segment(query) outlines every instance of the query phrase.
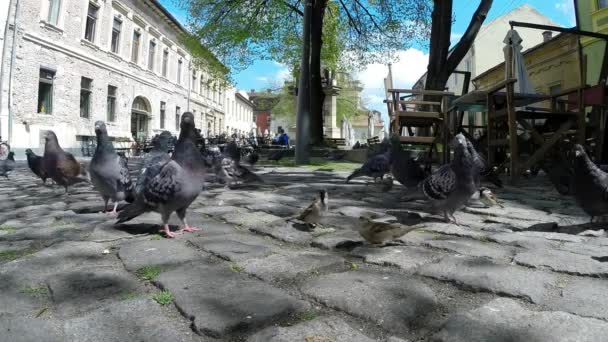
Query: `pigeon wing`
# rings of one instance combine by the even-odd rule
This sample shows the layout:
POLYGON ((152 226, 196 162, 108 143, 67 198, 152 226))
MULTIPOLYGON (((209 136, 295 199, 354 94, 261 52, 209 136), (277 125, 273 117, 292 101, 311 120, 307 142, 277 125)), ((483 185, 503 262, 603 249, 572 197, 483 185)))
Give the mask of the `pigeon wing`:
POLYGON ((130 173, 128 167, 128 162, 127 157, 119 156, 118 160, 119 168, 120 175, 118 181, 118 189, 124 191, 133 191, 133 184, 131 180, 130 173))
POLYGON ((422 186, 423 193, 429 198, 435 200, 445 200, 455 188, 456 180, 456 176, 450 164, 446 164, 440 168, 430 176, 423 181, 422 186))
POLYGON ((144 192, 144 199, 147 204, 155 207, 160 204, 165 204, 172 200, 181 190, 182 185, 177 179, 180 172, 181 166, 173 160, 171 160, 164 165, 158 174, 147 183, 144 192))

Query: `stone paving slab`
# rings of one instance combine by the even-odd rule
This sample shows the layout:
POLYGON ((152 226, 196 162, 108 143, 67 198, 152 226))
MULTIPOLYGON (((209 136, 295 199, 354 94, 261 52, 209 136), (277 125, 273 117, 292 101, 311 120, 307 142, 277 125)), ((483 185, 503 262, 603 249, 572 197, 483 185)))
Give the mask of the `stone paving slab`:
POLYGON ((255 226, 250 228, 251 231, 260 234, 270 236, 278 240, 301 245, 309 245, 315 237, 310 232, 297 229, 294 222, 288 222, 281 221, 273 223, 272 225, 265 225, 255 226))
POLYGON ((175 297, 175 303, 184 314, 193 321, 193 326, 198 332, 215 337, 219 337, 232 333, 268 325, 277 320, 293 316, 308 309, 310 305, 289 295, 283 291, 230 269, 226 264, 212 265, 206 265, 198 263, 184 266, 161 274, 156 281, 165 289, 169 290, 175 297))
POLYGON ((426 242, 427 245, 436 248, 450 251, 465 255, 479 257, 487 257, 493 259, 506 260, 510 261, 518 250, 518 248, 509 246, 504 246, 494 243, 488 242, 484 242, 477 240, 457 238, 451 238, 445 239, 430 240, 426 242))
POLYGON ((434 293, 429 287, 420 281, 404 275, 387 272, 369 271, 362 270, 321 276, 302 285, 301 289, 303 293, 328 306, 348 313, 354 316, 369 320, 389 330, 400 331, 407 330, 410 325, 420 320, 435 309, 438 303, 434 293))
POLYGON ((121 302, 96 310, 91 313, 69 321, 65 325, 65 331, 66 341, 90 342, 131 341, 162 342, 187 342, 200 341, 188 327, 185 323, 175 319, 168 318, 158 304, 149 299, 135 299, 121 302))
POLYGON ((226 234, 228 235, 210 236, 206 236, 192 237, 188 239, 191 243, 201 249, 226 260, 233 261, 240 261, 255 258, 262 258, 271 254, 276 247, 270 242, 262 238, 255 236, 249 236, 242 234, 226 234))
POLYGON ((261 212, 251 212, 247 210, 242 209, 236 213, 228 213, 221 216, 221 219, 231 224, 239 226, 243 226, 250 229, 268 226, 277 222, 283 221, 282 217, 275 216, 267 213, 261 212))
POLYGON ((450 258, 445 258, 437 263, 424 265, 418 269, 417 273, 421 275, 458 284, 476 290, 524 298, 534 303, 541 303, 549 288, 557 284, 557 276, 547 272, 527 269, 522 267, 500 264, 487 259, 461 256, 454 256, 450 258))
POLYGON ((434 341, 459 342, 516 341, 539 341, 564 342, 568 341, 587 342, 605 341, 608 331, 608 322, 589 318, 585 318, 562 312, 537 312, 526 309, 513 300, 504 298, 500 298, 470 312, 457 314, 450 318, 441 331, 434 336, 434 341))
POLYGON ((354 329, 341 319, 334 316, 322 317, 306 322, 287 327, 273 327, 265 329, 260 332, 253 335, 246 341, 251 342, 293 342, 297 341, 314 342, 372 342, 377 341, 362 334, 358 331, 354 329))
POLYGON ((571 253, 566 251, 552 250, 545 250, 543 251, 533 250, 516 254, 514 258, 514 262, 520 265, 539 268, 548 268, 554 271, 586 276, 605 277, 608 273, 608 263, 598 261, 589 256, 571 253))
POLYGON ((170 267, 180 265, 189 262, 202 259, 201 253, 192 248, 185 246, 183 241, 165 239, 157 240, 151 240, 147 240, 135 241, 121 245, 118 254, 124 265, 127 270, 134 272, 145 266, 155 266, 170 267))
POLYGON ((314 247, 327 250, 364 244, 365 240, 363 239, 357 231, 351 230, 339 230, 332 233, 319 236, 315 237, 311 242, 311 246, 314 247))
POLYGON ((38 319, 25 316, 0 313, 0 341, 13 342, 37 342, 41 341, 48 342, 65 342, 66 340, 61 322, 42 319, 38 319))
POLYGON ((447 254, 420 247, 408 246, 391 246, 382 248, 374 247, 359 247, 353 250, 351 254, 357 257, 363 258, 364 262, 384 266, 395 266, 404 270, 414 270, 419 267, 426 264, 436 262, 447 255, 447 254))
POLYGON ((583 278, 576 277, 567 281, 563 284, 558 284, 561 289, 559 296, 548 300, 545 304, 556 310, 563 311, 576 314, 581 316, 599 318, 599 319, 608 320, 608 298, 605 293, 608 293, 608 283, 605 279, 583 278))
POLYGON ((344 265, 345 261, 343 258, 336 255, 326 253, 303 251, 305 252, 295 252, 289 253, 273 254, 262 259, 252 259, 246 260, 240 264, 248 274, 252 274, 266 281, 272 281, 280 279, 289 279, 304 274, 312 272, 322 271, 326 269, 337 268, 344 265))

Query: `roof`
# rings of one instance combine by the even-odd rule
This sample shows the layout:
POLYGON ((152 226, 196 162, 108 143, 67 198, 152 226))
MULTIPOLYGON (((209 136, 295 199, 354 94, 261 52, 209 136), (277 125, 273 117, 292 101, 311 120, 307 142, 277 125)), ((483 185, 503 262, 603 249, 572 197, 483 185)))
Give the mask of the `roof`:
MULTIPOLYGON (((563 37, 569 33, 560 33, 548 40, 534 46, 522 52, 522 55, 526 56, 525 55, 535 51, 543 47, 548 44, 553 42, 563 37)), ((481 78, 498 69, 506 63, 502 62, 498 64, 482 73, 471 80, 473 82, 481 78)))
POLYGON ((254 103, 253 103, 239 92, 237 92, 239 91, 235 92, 235 97, 240 100, 246 103, 250 106, 253 107, 255 106, 254 103))

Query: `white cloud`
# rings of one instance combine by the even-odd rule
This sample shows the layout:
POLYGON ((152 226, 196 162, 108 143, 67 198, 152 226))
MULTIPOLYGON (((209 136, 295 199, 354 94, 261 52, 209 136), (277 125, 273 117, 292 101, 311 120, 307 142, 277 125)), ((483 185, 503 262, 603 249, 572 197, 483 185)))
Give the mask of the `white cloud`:
POLYGON ((561 2, 556 3, 555 6, 556 9, 561 12, 567 17, 569 25, 571 26, 575 26, 576 24, 576 19, 574 6, 574 2, 570 0, 561 0, 561 2))
MULTIPOLYGON (((426 72, 429 56, 420 50, 410 48, 410 49, 397 52, 398 61, 392 64, 393 86, 396 88, 411 88, 416 81, 426 72)), ((388 67, 384 64, 370 64, 355 75, 363 84, 363 98, 367 100, 367 106, 371 109, 380 111, 383 115, 386 124, 388 124, 387 109, 386 105, 382 102, 385 98, 384 79, 388 74, 388 67)))
POLYGON ((262 76, 258 77, 256 77, 256 81, 265 82, 269 81, 268 80, 268 77, 262 76))

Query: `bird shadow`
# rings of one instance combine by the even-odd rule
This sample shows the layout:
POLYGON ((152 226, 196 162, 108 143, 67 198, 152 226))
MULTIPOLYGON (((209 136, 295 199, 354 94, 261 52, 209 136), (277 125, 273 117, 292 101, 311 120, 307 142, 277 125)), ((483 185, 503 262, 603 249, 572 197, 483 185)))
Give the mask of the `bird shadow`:
MULTIPOLYGON (((118 224, 114 226, 115 229, 126 233, 135 235, 144 234, 157 234, 163 228, 157 224, 139 223, 134 224, 118 224)), ((176 231, 180 228, 176 225, 170 225, 169 227, 172 232, 176 231)))
POLYGON ((522 231, 548 232, 557 233, 561 233, 574 235, 578 235, 583 232, 588 231, 598 231, 603 230, 607 228, 606 223, 594 222, 572 225, 568 225, 560 226, 555 222, 548 223, 541 223, 535 224, 522 231))

